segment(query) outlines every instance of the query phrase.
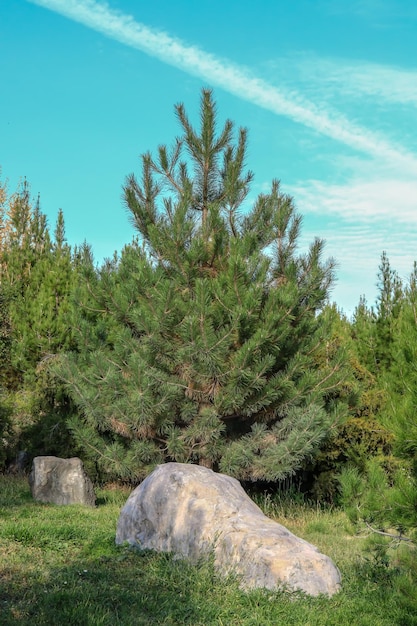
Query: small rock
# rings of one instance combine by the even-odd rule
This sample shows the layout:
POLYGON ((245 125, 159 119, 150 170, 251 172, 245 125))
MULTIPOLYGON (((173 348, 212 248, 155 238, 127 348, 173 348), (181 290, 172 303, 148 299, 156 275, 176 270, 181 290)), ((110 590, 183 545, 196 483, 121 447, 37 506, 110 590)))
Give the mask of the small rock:
POLYGON ((52 456, 40 456, 34 458, 31 472, 29 478, 29 482, 33 498, 38 501, 48 503, 54 503, 59 505, 76 504, 82 504, 90 506, 95 506, 95 496, 93 484, 87 475, 85 471, 81 460, 76 457, 68 459, 64 459, 52 456))

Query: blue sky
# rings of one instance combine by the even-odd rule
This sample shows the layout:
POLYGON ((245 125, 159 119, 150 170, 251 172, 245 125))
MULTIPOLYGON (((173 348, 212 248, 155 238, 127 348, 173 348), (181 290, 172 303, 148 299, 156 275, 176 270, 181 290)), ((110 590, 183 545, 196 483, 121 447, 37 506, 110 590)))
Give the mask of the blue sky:
POLYGON ((273 178, 280 178, 283 190, 291 194, 304 219, 300 250, 317 236, 326 239, 326 254, 338 260, 337 282, 331 298, 350 315, 363 294, 371 305, 375 302, 377 273, 382 251, 386 251, 393 267, 406 279, 417 256, 417 3, 413 0, 259 0, 255 3, 232 0, 151 0, 0 0, 0 166, 12 192, 24 176, 29 181, 34 198, 40 193, 41 207, 53 228, 59 208, 63 208, 69 244, 91 243, 97 262, 119 250, 134 236, 122 199, 122 186, 128 173, 139 173, 139 156, 163 143, 171 144, 179 130, 173 111, 175 103, 182 102, 196 123, 201 87, 213 87, 221 121, 228 118, 249 130, 248 167, 256 173, 251 195, 268 190, 273 178))

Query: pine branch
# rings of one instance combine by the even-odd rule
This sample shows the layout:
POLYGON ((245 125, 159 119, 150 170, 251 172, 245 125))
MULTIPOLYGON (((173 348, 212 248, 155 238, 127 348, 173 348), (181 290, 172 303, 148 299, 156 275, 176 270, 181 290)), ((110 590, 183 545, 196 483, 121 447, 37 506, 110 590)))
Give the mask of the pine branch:
POLYGON ((389 537, 396 541, 401 541, 408 542, 414 545, 417 545, 416 541, 408 537, 405 537, 400 531, 400 534, 396 535, 383 531, 373 528, 369 523, 365 521, 365 523, 366 527, 374 533, 384 536, 389 537))

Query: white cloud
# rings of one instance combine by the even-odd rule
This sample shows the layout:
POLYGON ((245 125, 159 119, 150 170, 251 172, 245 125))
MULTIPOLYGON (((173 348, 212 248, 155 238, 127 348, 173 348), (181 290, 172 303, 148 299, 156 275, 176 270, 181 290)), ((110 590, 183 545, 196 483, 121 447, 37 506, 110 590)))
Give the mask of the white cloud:
POLYGON ((385 180, 379 177, 373 180, 356 178, 339 185, 327 184, 322 181, 311 181, 291 187, 290 192, 295 198, 298 210, 304 215, 306 228, 303 234, 303 240, 307 245, 318 232, 326 241, 326 256, 332 256, 339 262, 338 275, 341 280, 333 292, 334 299, 348 314, 353 312, 352 302, 358 304, 360 295, 365 295, 370 305, 375 302, 377 294, 377 273, 382 252, 386 251, 392 267, 406 281, 412 270, 414 261, 417 257, 417 182, 411 181, 385 180))
POLYGON ((281 59, 276 66, 294 79, 294 75, 317 94, 327 97, 330 95, 337 99, 347 96, 353 100, 363 102, 364 97, 372 98, 375 105, 380 106, 386 104, 400 104, 412 107, 417 107, 417 70, 405 70, 401 68, 362 61, 353 61, 342 58, 325 58, 309 53, 308 55, 300 54, 291 58, 281 59))
POLYGON ((360 179, 352 180, 340 185, 327 183, 317 180, 308 181, 292 186, 290 192, 296 199, 298 204, 303 207, 303 212, 315 213, 331 216, 338 216, 347 222, 371 223, 377 220, 387 220, 400 226, 408 225, 417 228, 417 180, 412 179, 406 180, 395 178, 390 179, 377 177, 373 179, 360 179))
POLYGON ((417 157, 376 133, 351 122, 341 114, 324 110, 310 102, 294 91, 290 92, 281 90, 253 75, 250 70, 214 56, 195 46, 187 45, 165 33, 145 26, 132 17, 110 9, 107 5, 99 3, 94 0, 28 0, 33 3, 56 12, 80 23, 124 44, 142 51, 182 70, 220 87, 231 93, 256 105, 291 119, 356 150, 381 160, 396 164, 401 169, 417 174, 417 157))

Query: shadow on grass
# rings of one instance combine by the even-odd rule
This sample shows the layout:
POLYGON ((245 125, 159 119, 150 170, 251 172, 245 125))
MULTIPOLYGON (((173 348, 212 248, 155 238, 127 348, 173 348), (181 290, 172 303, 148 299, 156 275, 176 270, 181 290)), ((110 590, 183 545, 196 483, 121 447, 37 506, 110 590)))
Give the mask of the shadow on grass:
POLYGON ((31 502, 34 502, 30 491, 28 475, 21 474, 15 475, 10 475, 0 474, 0 508, 4 507, 26 505, 31 502))
POLYGON ((393 580, 377 581, 371 567, 359 567, 341 593, 331 598, 310 598, 300 594, 273 593, 259 590, 246 594, 239 590, 236 581, 223 579, 216 575, 212 562, 203 562, 197 567, 163 554, 146 551, 141 552, 127 547, 108 547, 106 555, 93 558, 92 554, 103 550, 103 543, 99 542, 97 546, 91 544, 84 554, 85 558, 77 558, 73 563, 49 569, 47 577, 35 576, 30 580, 22 580, 16 575, 7 575, 0 590, 0 623, 4 626, 115 626, 169 625, 214 626, 274 626, 278 624, 320 626, 348 625, 363 626, 417 626, 416 597, 410 586, 410 598, 403 597, 393 580))
POLYGON ((3 582, 0 592, 1 616, 0 623, 4 626, 15 624, 26 625, 72 625, 76 626, 166 624, 212 624, 216 610, 214 606, 210 608, 211 617, 207 610, 207 593, 220 584, 211 567, 207 564, 205 573, 200 570, 196 587, 196 576, 191 566, 181 561, 175 561, 168 555, 157 555, 151 552, 138 552, 125 547, 114 549, 113 554, 96 558, 86 558, 59 568, 51 568, 47 579, 35 578, 30 581, 19 581, 9 574, 3 582))

